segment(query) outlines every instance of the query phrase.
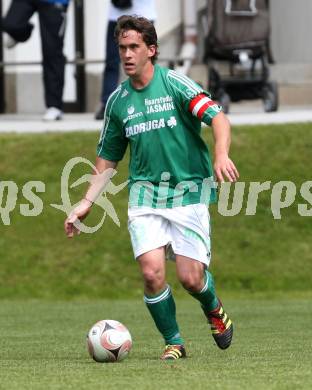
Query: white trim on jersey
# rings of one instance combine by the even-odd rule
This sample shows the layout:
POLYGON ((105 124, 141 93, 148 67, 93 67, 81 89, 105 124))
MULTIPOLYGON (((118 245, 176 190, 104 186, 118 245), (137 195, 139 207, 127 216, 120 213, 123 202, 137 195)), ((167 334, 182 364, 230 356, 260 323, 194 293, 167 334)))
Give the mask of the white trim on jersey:
POLYGON ((171 77, 182 84, 186 87, 188 88, 196 94, 202 93, 204 92, 203 89, 199 88, 192 80, 187 77, 171 70, 168 72, 168 76, 171 77))
POLYGON ((171 70, 169 70, 168 75, 173 77, 180 81, 184 84, 189 86, 191 88, 198 92, 202 92, 202 89, 191 79, 184 75, 171 70))
POLYGON ((121 91, 122 87, 121 84, 109 97, 105 108, 104 117, 104 123, 103 128, 100 134, 99 143, 102 143, 99 153, 101 153, 104 144, 104 140, 109 122, 110 117, 113 106, 121 91), (107 108, 109 104, 110 100, 115 96, 115 98, 112 103, 108 115, 107 112, 107 108))
POLYGON ((168 79, 168 83, 171 84, 172 87, 177 90, 181 93, 187 98, 188 98, 188 95, 181 89, 175 84, 171 81, 173 80, 170 80, 169 76, 167 79, 168 79))

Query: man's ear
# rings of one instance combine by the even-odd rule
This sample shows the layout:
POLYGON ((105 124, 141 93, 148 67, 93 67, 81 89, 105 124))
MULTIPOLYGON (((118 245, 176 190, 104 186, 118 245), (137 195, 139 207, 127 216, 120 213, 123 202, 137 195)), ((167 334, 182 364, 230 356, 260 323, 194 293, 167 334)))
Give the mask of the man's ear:
POLYGON ((151 45, 149 46, 148 47, 148 54, 149 58, 151 58, 155 55, 156 51, 156 47, 155 45, 151 45))

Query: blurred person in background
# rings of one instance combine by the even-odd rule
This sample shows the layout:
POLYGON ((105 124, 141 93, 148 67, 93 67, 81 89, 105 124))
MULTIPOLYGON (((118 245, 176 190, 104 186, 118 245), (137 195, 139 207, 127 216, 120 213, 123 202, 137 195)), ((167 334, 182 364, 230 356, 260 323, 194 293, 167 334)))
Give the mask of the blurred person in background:
POLYGON ((104 116, 104 113, 107 101, 111 93, 117 88, 119 80, 120 73, 119 69, 120 61, 118 47, 114 37, 114 31, 117 24, 117 19, 124 14, 131 15, 139 15, 145 17, 151 21, 155 22, 156 18, 155 0, 112 0, 110 4, 107 29, 106 34, 106 57, 105 55, 106 62, 102 77, 102 87, 99 107, 98 108, 95 114, 95 119, 99 120, 103 120, 104 116))
POLYGON ((2 30, 8 34, 5 44, 6 48, 12 48, 18 43, 27 41, 30 37, 34 26, 29 20, 35 12, 38 12, 40 27, 43 61, 43 77, 46 111, 42 120, 51 121, 62 119, 63 114, 62 110, 63 104, 62 98, 63 94, 64 82, 65 58, 63 53, 63 49, 66 20, 66 12, 70 0, 12 0, 7 13, 2 21, 2 30))

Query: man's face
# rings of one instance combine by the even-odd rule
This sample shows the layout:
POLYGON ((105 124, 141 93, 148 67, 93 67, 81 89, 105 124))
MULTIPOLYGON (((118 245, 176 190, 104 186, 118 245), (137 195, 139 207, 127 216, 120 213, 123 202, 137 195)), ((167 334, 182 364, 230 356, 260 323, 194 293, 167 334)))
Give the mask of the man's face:
POLYGON ((155 54, 155 45, 147 46, 145 42, 143 41, 141 33, 134 30, 129 30, 121 33, 118 40, 120 58, 125 72, 128 76, 133 77, 140 77, 144 71, 145 65, 150 62, 150 58, 155 54))

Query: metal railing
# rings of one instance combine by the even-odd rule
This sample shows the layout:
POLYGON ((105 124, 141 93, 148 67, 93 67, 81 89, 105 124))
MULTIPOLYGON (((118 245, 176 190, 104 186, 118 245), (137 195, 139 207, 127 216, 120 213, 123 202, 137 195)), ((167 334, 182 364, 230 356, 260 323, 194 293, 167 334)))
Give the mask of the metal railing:
MULTIPOLYGON (((77 59, 66 60, 66 65, 75 65, 79 66, 90 65, 105 64, 107 60, 103 59, 95 59, 75 58, 77 59)), ((0 62, 0 67, 4 68, 8 66, 35 66, 40 65, 40 66, 44 63, 41 61, 4 61, 0 62)), ((186 60, 192 60, 192 58, 187 58, 183 57, 183 59, 177 58, 160 57, 157 61, 161 63, 165 63, 172 64, 173 66, 182 62, 186 60)))

